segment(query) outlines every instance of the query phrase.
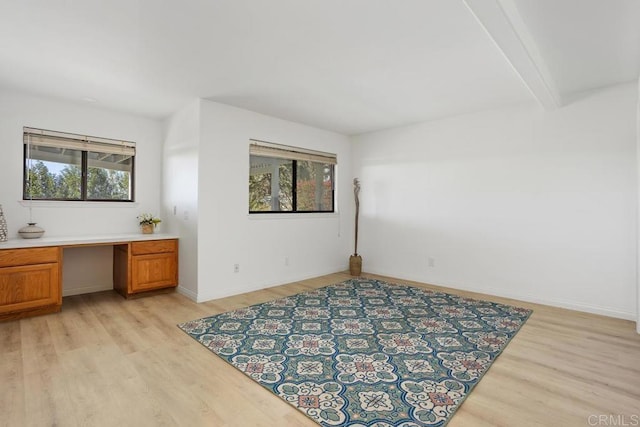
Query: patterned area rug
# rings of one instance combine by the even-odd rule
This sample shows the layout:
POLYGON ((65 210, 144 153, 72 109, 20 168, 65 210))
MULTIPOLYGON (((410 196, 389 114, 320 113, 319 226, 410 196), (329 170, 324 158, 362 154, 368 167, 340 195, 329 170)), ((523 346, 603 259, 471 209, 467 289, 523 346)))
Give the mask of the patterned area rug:
POLYGON ((370 279, 360 278, 261 304, 177 325, 213 352, 323 426, 413 427, 445 425, 478 381, 531 314, 531 310, 370 279))

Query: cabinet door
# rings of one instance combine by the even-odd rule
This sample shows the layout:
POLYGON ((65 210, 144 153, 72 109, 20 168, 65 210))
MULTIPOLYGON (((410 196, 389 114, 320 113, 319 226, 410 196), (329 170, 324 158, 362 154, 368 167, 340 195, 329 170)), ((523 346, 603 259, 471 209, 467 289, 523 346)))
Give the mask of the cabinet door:
POLYGON ((58 281, 59 273, 58 263, 41 264, 0 268, 0 314, 61 304, 61 295, 58 281))
POLYGON ((133 256, 131 264, 131 292, 138 292, 169 287, 177 285, 177 253, 161 253, 159 254, 153 254, 133 256))

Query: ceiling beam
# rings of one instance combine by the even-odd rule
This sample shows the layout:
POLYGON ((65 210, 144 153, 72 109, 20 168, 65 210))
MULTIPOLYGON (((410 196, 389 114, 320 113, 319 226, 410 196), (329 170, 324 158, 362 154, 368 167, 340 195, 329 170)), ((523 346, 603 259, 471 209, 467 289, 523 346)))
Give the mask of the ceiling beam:
POLYGON ((537 45, 520 15, 514 0, 463 0, 466 5, 482 26, 493 40, 536 99, 547 110, 555 110, 562 105, 561 98, 544 60, 538 49, 537 45))

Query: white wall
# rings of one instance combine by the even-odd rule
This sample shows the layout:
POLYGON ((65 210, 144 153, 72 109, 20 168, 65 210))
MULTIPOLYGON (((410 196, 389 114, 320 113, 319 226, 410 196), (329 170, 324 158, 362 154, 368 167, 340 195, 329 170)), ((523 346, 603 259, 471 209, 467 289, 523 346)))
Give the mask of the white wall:
MULTIPOLYGON (((137 143, 136 170, 136 204, 120 203, 46 202, 34 203, 33 215, 36 222, 46 230, 46 236, 63 236, 135 232, 139 229, 136 217, 141 212, 159 213, 160 199, 162 124, 158 121, 101 109, 85 104, 61 101, 4 90, 0 92, 0 145, 3 151, 0 157, 0 202, 3 206, 9 229, 10 238, 17 238, 17 232, 29 219, 28 208, 18 203, 22 199, 23 159, 23 148, 22 135, 24 126, 110 138, 130 140, 137 143)), ((65 256, 74 263, 94 266, 90 275, 85 272, 89 269, 76 268, 66 262, 63 274, 63 294, 77 293, 81 290, 96 290, 112 288, 111 266, 111 251, 99 247, 81 254, 65 251, 65 256)))
POLYGON ((198 223, 198 302, 347 269, 352 238, 351 157, 349 140, 346 136, 208 101, 201 100, 201 130, 199 154, 198 223), (280 214, 265 216, 248 215, 249 142, 251 138, 334 153, 338 156, 336 199, 339 214, 280 214), (234 264, 240 264, 240 273, 234 273, 234 264), (285 266, 285 257, 289 257, 289 265, 285 266))
POLYGON ((636 106, 639 89, 632 83, 585 95, 572 104, 553 112, 543 112, 534 105, 472 114, 362 135, 353 138, 354 175, 362 182, 360 248, 365 271, 631 319, 636 318, 636 209, 638 194, 636 155, 636 106))
MULTIPOLYGON (((640 193, 638 199, 639 203, 637 209, 637 239, 638 237, 636 248, 637 254, 636 275, 637 273, 636 284, 637 312, 636 323, 636 329, 639 334, 640 332, 640 193)), ((638 80, 638 98, 636 110, 637 111, 636 118, 637 125, 636 130, 636 138, 637 142, 636 147, 638 181, 638 187, 640 192, 640 77, 638 80)))
POLYGON ((96 246, 98 247, 66 248, 63 251, 63 296, 67 296, 109 290, 113 289, 113 246, 96 246))
POLYGON ((163 153, 162 208, 165 228, 169 232, 180 235, 179 260, 179 291, 195 300, 197 296, 197 273, 198 265, 197 261, 198 221, 198 165, 200 130, 200 100, 194 100, 167 120, 165 140, 163 153))

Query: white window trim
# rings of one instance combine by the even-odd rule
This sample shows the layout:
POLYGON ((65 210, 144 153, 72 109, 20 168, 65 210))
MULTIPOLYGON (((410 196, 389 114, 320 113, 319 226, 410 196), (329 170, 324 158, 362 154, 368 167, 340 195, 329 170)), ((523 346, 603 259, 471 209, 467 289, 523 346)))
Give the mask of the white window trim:
POLYGON ((289 213, 275 213, 251 214, 247 214, 247 217, 252 220, 271 220, 294 219, 340 219, 340 212, 291 212, 289 213))
POLYGON ((85 201, 75 200, 71 201, 65 200, 18 200, 19 204, 24 207, 49 208, 129 208, 136 208, 139 206, 139 202, 121 201, 85 201))

